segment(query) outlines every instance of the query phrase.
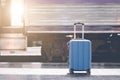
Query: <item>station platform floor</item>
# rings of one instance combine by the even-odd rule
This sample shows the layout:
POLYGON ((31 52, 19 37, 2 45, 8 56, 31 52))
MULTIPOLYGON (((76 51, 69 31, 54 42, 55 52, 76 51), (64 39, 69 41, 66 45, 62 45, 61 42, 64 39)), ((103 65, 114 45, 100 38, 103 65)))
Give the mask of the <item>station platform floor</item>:
POLYGON ((120 63, 92 63, 91 71, 91 75, 89 76, 88 76, 84 74, 69 74, 69 70, 68 63, 49 63, 33 62, 0 62, 0 80, 120 80, 120 63))

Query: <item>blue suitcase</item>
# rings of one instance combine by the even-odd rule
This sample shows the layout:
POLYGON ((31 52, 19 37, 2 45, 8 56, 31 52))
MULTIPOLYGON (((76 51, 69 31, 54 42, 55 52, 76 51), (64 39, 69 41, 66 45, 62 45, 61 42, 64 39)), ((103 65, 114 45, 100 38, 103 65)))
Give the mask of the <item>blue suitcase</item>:
POLYGON ((69 45, 69 63, 70 73, 74 73, 74 71, 86 71, 88 75, 89 73, 90 75, 91 63, 91 41, 89 40, 84 39, 84 24, 80 23, 75 23, 74 26, 74 39, 70 40, 69 45), (83 30, 82 35, 82 39, 76 39, 76 25, 78 24, 82 24, 82 32, 83 30))

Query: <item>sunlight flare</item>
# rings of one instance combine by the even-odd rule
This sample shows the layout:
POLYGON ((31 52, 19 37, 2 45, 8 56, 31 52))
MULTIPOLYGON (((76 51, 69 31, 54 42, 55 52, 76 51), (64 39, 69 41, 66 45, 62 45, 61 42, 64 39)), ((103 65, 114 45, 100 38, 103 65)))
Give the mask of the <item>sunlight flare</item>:
POLYGON ((21 0, 12 0, 11 3, 11 17, 12 15, 11 20, 11 25, 14 26, 22 26, 23 24, 23 19, 24 7, 24 3, 23 2, 25 1, 21 0))

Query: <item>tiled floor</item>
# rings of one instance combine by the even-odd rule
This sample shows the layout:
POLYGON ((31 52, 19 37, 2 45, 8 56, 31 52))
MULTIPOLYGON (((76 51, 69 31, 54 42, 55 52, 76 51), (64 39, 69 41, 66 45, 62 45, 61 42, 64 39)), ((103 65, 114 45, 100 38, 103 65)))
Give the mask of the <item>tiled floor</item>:
POLYGON ((68 65, 67 63, 32 63, 34 62, 30 63, 26 63, 18 62, 20 63, 8 62, 1 62, 0 65, 0 80, 79 80, 80 79, 85 80, 120 80, 120 64, 118 63, 101 63, 97 64, 99 63, 94 63, 92 64, 91 75, 89 76, 83 75, 85 74, 72 74, 74 75, 69 74, 69 70, 68 65))

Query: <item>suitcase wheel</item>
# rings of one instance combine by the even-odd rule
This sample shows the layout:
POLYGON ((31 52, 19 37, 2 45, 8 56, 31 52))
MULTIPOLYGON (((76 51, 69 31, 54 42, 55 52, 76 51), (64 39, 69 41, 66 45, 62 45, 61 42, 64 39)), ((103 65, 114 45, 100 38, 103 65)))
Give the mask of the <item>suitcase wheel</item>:
POLYGON ((70 74, 74 74, 74 70, 72 69, 69 70, 70 74))
POLYGON ((91 73, 90 69, 87 70, 87 75, 90 75, 91 73))

